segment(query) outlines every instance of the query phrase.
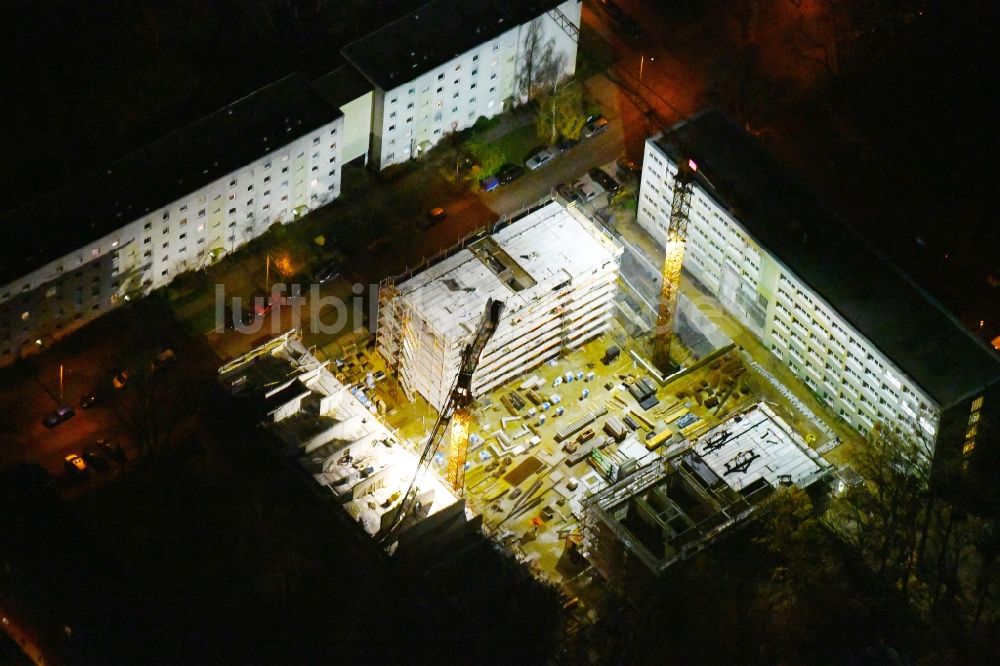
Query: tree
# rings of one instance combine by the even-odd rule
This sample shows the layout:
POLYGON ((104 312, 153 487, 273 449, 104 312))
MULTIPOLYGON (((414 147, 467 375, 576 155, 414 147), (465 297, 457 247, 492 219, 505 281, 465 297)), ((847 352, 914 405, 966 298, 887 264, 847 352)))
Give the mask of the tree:
POLYGON ((180 431, 198 415, 205 403, 203 399, 206 392, 202 383, 189 381, 179 375, 180 368, 170 367, 154 372, 143 365, 132 371, 127 383, 115 403, 115 414, 119 424, 135 445, 141 458, 153 459, 163 455, 178 438, 180 431))
POLYGON ((538 98, 538 114, 536 118, 536 128, 539 139, 553 144, 559 135, 575 141, 579 138, 585 123, 583 88, 574 81, 568 81, 560 87, 557 86, 554 93, 550 93, 538 98))
POLYGON ((480 168, 479 176, 484 177, 494 174, 506 161, 506 156, 500 148, 495 144, 476 140, 472 140, 466 145, 469 151, 479 164, 480 168))
POLYGON ((542 16, 530 22, 522 44, 523 61, 518 69, 519 75, 515 82, 517 94, 522 101, 531 101, 537 91, 544 90, 553 86, 558 80, 563 68, 565 58, 563 54, 556 54, 554 48, 555 38, 545 40, 542 28, 542 16))
POLYGON ((853 546, 873 568, 881 582, 899 586, 904 594, 910 583, 921 541, 921 528, 929 524, 931 504, 928 476, 930 456, 922 444, 876 427, 869 441, 855 445, 850 454, 857 471, 868 482, 849 490, 833 504, 826 523, 846 542, 853 546))

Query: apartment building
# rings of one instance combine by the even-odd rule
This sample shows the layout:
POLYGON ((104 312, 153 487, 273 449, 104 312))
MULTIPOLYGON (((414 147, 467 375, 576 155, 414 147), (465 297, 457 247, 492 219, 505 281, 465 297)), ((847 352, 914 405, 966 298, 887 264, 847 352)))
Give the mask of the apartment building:
POLYGON ((582 3, 578 0, 472 0, 460 3, 436 0, 346 46, 341 53, 374 86, 369 157, 379 169, 407 161, 436 144, 445 135, 471 126, 480 117, 492 117, 528 97, 529 90, 549 86, 574 73, 582 3))
POLYGON ((203 267, 231 252, 277 223, 286 223, 340 195, 342 113, 324 100, 300 74, 276 82, 105 167, 3 216, 2 225, 9 237, 0 261, 0 364, 6 364, 41 347, 127 300, 168 284, 176 275, 203 267))
POLYGON ((568 349, 577 347, 604 332, 612 319, 622 246, 574 207, 567 208, 553 201, 481 238, 398 285, 386 284, 381 293, 376 346, 398 377, 408 395, 420 394, 438 410, 445 404, 458 373, 461 353, 478 327, 490 297, 505 302, 505 308, 499 327, 483 352, 472 384, 474 395, 485 393, 568 349))
POLYGON ((372 102, 374 94, 371 84, 350 65, 344 65, 313 81, 313 85, 322 96, 333 106, 343 113, 343 124, 341 146, 341 163, 346 164, 360 158, 367 164, 371 127, 372 102))
POLYGON ((637 222, 662 244, 665 240, 678 161, 692 159, 697 165, 683 269, 747 327, 832 410, 864 435, 880 425, 924 443, 930 456, 942 446, 969 459, 983 442, 1000 439, 995 429, 1000 411, 1000 359, 939 305, 812 196, 747 133, 715 111, 679 123, 671 131, 646 141, 637 222))

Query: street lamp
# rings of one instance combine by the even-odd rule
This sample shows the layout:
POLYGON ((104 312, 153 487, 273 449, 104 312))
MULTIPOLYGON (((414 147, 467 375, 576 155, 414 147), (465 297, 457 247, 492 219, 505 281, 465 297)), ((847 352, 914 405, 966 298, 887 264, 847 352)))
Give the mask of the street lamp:
MULTIPOLYGON (((552 129, 551 142, 555 144, 556 138, 556 107, 557 95, 559 88, 558 82, 554 85, 552 97, 552 129)), ((573 79, 569 79, 564 83, 563 88, 573 83, 573 79)))

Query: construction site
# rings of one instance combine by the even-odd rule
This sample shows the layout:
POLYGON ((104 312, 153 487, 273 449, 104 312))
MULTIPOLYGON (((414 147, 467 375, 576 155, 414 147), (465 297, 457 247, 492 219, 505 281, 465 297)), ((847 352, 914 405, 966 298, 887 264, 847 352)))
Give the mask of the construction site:
POLYGON ((832 440, 832 432, 806 419, 777 394, 772 377, 714 326, 719 316, 704 303, 666 290, 657 329, 649 337, 628 334, 617 300, 622 244, 577 208, 549 200, 468 240, 423 271, 383 283, 375 345, 356 349, 349 357, 321 361, 304 347, 293 330, 219 369, 221 381, 234 393, 263 389, 261 419, 311 477, 373 541, 392 554, 423 519, 447 508, 517 557, 535 576, 561 586, 567 596, 586 601, 596 578, 613 586, 636 585, 705 547, 731 527, 749 519, 780 486, 806 487, 832 473, 833 468, 813 449, 832 440))

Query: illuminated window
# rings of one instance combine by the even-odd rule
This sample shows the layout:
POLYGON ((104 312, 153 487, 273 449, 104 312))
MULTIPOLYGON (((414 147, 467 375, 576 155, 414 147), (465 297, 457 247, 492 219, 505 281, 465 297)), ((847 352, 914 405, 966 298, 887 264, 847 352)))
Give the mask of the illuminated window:
POLYGON ((983 396, 978 397, 972 402, 970 411, 974 412, 981 409, 984 400, 983 396))

